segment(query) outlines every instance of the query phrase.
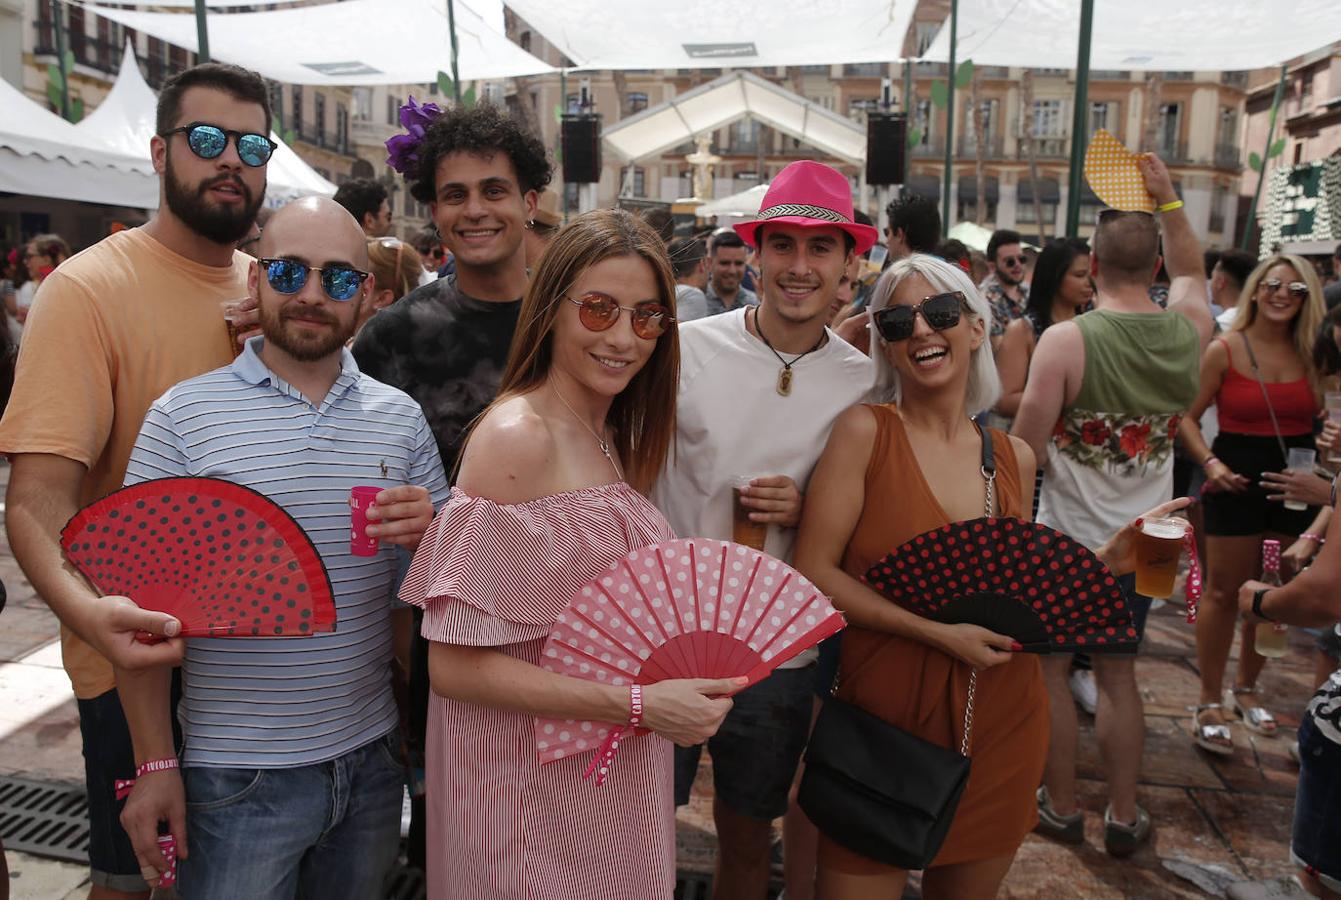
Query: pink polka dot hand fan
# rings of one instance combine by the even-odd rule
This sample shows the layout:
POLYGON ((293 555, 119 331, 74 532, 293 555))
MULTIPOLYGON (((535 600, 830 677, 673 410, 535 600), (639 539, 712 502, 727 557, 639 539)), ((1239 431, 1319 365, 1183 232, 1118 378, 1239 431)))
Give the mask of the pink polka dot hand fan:
POLYGON ((915 537, 879 561, 862 578, 875 591, 910 611, 941 622, 974 624, 1016 639, 1026 652, 1087 652, 1135 653, 1138 641, 1127 599, 1114 574, 1089 550, 1063 534, 1048 527, 1008 517, 960 521, 915 537))
POLYGON ((336 612, 329 578, 315 547, 300 526, 279 506, 259 492, 231 482, 208 478, 164 478, 125 487, 85 507, 62 529, 62 546, 69 561, 103 594, 128 596, 143 608, 170 613, 181 622, 184 637, 299 636, 335 630, 336 612))
MULTIPOLYGON (((768 675, 774 668, 840 630, 845 622, 825 596, 793 568, 756 550, 733 543, 703 539, 684 539, 663 542, 635 550, 581 589, 555 623, 542 652, 540 665, 549 671, 614 685, 649 684, 668 679, 748 677, 751 685, 768 675)), ((596 749, 616 728, 609 723, 537 718, 536 733, 540 761, 551 762, 596 749)))

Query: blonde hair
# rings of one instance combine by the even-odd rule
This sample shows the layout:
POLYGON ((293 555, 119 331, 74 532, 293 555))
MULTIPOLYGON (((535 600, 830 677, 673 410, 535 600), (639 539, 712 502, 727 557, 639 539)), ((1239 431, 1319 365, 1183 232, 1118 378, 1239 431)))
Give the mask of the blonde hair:
POLYGON ((1294 269, 1300 279, 1308 288, 1308 296, 1301 305, 1291 324, 1292 339, 1298 356, 1304 364, 1309 383, 1317 397, 1321 398, 1321 376, 1315 364, 1313 350, 1316 337, 1327 314, 1321 282, 1313 266, 1301 257, 1291 254, 1276 254, 1265 259, 1254 268, 1245 282, 1235 309, 1234 321, 1229 330, 1233 332, 1243 332, 1255 322, 1257 310, 1256 294, 1269 269, 1279 265, 1287 265, 1294 269))
MULTIPOLYGON (((595 264, 614 257, 635 256, 647 262, 653 271, 661 304, 675 312, 675 283, 665 247, 657 233, 640 218, 622 210, 595 210, 574 218, 550 243, 534 272, 523 302, 496 404, 537 389, 548 379, 553 357, 553 327, 561 303, 580 275, 595 264)), ((680 357, 677 329, 673 326, 659 337, 649 359, 612 403, 607 416, 630 485, 643 493, 649 491, 662 469, 674 438, 676 427, 676 402, 680 357)))
MULTIPOLYGON (((877 370, 874 389, 872 395, 876 402, 899 403, 901 399, 901 388, 897 372, 880 349, 884 342, 874 324, 874 314, 888 305, 898 285, 908 277, 916 275, 926 280, 936 292, 961 291, 967 300, 971 315, 983 323, 985 332, 990 333, 991 308, 961 268, 936 257, 924 254, 914 254, 895 263, 880 277, 873 291, 870 307, 872 318, 870 325, 872 354, 877 370)), ((965 400, 968 413, 973 414, 993 408, 1001 393, 1001 384, 995 364, 989 335, 985 333, 983 343, 972 353, 965 400)))
POLYGON ((416 288, 424 271, 421 255, 409 244, 395 237, 368 238, 368 254, 371 268, 375 277, 377 290, 391 289, 394 302, 416 288))

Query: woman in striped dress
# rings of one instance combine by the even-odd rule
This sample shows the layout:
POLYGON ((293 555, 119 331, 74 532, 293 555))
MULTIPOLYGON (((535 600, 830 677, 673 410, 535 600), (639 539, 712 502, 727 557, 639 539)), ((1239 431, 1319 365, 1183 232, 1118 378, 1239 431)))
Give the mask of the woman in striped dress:
POLYGON ((555 619, 580 587, 633 549, 673 537, 665 520, 643 495, 661 469, 672 437, 679 354, 674 322, 674 282, 659 238, 646 224, 621 211, 596 211, 578 218, 555 239, 538 266, 526 295, 499 397, 480 418, 466 442, 454 491, 426 535, 402 587, 400 597, 425 609, 423 633, 430 643, 430 702, 427 762, 429 895, 433 898, 670 898, 675 883, 672 741, 691 746, 711 737, 730 707, 734 681, 668 680, 643 689, 643 725, 655 734, 625 741, 604 786, 583 780, 586 757, 539 765, 534 728, 536 716, 628 723, 631 690, 546 672, 536 664, 555 619))

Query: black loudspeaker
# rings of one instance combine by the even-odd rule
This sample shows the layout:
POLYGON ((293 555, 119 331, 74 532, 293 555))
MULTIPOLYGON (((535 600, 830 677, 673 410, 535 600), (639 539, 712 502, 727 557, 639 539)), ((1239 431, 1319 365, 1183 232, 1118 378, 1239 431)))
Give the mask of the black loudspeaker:
POLYGON ((866 179, 869 185, 891 185, 904 183, 907 145, 907 118, 903 113, 870 112, 868 116, 867 136, 866 179))
POLYGON ((600 138, 600 116, 596 114, 564 115, 562 123, 562 152, 563 178, 565 183, 594 183, 600 180, 602 165, 600 138))

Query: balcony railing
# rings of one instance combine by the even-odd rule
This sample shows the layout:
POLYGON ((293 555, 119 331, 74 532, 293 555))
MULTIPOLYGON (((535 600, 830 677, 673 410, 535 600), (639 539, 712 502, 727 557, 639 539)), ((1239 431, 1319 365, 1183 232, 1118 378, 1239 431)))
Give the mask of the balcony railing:
MULTIPOLYGON (((1069 152, 1069 138, 1062 136, 1033 137, 1034 154, 1041 159, 1058 159, 1067 157, 1069 152)), ((1027 159, 1025 151, 1022 143, 1018 151, 1019 159, 1027 159)))
POLYGON ((1156 142, 1153 151, 1167 163, 1172 164, 1186 164, 1194 162, 1189 155, 1186 141, 1162 139, 1156 142))
POLYGON ((1228 71, 1222 73, 1220 81, 1222 85, 1240 89, 1246 89, 1248 85, 1249 72, 1245 71, 1228 71))
POLYGON ((940 158, 944 156, 945 148, 945 142, 943 137, 932 137, 924 143, 920 142, 912 147, 912 155, 916 158, 940 158))
POLYGON ((1214 149, 1214 163, 1216 167, 1238 170, 1242 167, 1241 154, 1240 148, 1235 145, 1217 145, 1214 149))
POLYGON ((886 63, 859 63, 857 64, 844 64, 842 73, 846 76, 867 77, 881 77, 886 74, 886 63))
MULTIPOLYGON (((989 135, 986 141, 985 152, 985 158, 992 159, 1000 159, 1004 157, 1004 138, 1000 135, 989 135)), ((975 136, 961 134, 957 140, 958 153, 960 157, 969 158, 977 157, 977 141, 975 136)))

